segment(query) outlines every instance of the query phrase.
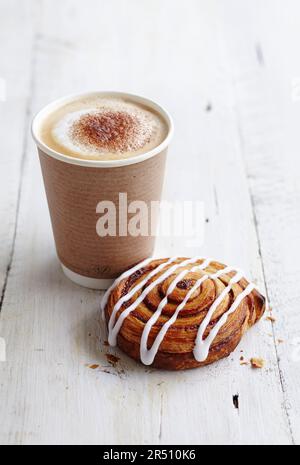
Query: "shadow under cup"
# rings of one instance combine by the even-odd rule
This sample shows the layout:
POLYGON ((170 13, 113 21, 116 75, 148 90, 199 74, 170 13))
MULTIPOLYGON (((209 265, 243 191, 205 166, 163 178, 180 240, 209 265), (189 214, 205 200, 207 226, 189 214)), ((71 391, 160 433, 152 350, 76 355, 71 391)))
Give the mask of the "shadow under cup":
POLYGON ((171 119, 167 112, 150 100, 128 94, 113 92, 99 92, 63 98, 49 105, 39 112, 33 121, 32 128, 33 137, 37 145, 45 187, 57 253, 64 272, 71 280, 83 286, 98 289, 106 289, 123 272, 137 263, 152 255, 155 242, 154 234, 157 218, 152 207, 153 203, 160 201, 164 175, 167 149, 173 132, 173 127, 171 119), (104 96, 107 95, 124 98, 145 105, 159 113, 168 125, 168 133, 165 139, 159 146, 148 152, 138 156, 121 160, 98 161, 73 158, 54 151, 45 145, 39 137, 39 128, 44 118, 59 107, 79 97, 104 96), (138 200, 137 207, 142 202, 147 215, 148 226, 146 234, 133 235, 128 232, 128 223, 134 214, 127 211, 128 205, 138 200), (97 227, 101 215, 105 215, 109 212, 113 215, 110 219, 111 225, 116 224, 105 237, 97 227))

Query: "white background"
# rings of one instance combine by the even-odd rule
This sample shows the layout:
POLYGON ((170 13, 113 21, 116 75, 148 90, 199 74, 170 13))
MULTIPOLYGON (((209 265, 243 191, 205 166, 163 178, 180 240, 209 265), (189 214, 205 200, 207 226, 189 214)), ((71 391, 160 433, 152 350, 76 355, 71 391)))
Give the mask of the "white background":
MULTIPOLYGON (((0 0, 0 292, 1 297, 0 336, 6 340, 7 362, 0 362, 0 442, 6 444, 72 443, 135 444, 187 444, 200 443, 249 444, 300 443, 300 315, 299 311, 300 231, 299 121, 300 111, 300 5, 298 1, 259 0, 63 0, 0 0), (206 209, 205 243, 197 252, 240 266, 267 292, 276 321, 273 325, 264 319, 248 333, 232 356, 209 367, 180 373, 169 373, 145 368, 123 356, 115 368, 107 362, 106 332, 99 318, 100 293, 78 287, 64 277, 57 262, 38 161, 29 130, 32 115, 49 101, 66 94, 96 89, 122 90, 145 95, 162 103, 174 117, 176 132, 170 148, 164 197, 173 200, 204 200, 206 209), (242 349, 245 358, 256 356, 266 359, 266 367, 260 371, 239 364, 242 349), (239 409, 233 405, 233 395, 239 395, 239 409), (94 370, 86 366, 93 363, 101 365, 94 370)), ((177 253, 176 241, 168 241, 168 256, 177 253)))

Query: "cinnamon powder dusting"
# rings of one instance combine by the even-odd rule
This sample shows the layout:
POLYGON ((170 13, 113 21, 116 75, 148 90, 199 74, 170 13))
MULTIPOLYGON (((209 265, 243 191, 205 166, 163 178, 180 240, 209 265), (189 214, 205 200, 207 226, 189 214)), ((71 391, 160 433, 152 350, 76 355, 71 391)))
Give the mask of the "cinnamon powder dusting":
POLYGON ((89 113, 81 116, 79 120, 74 123, 71 128, 71 136, 75 142, 93 147, 97 149, 113 152, 123 152, 137 150, 150 141, 150 134, 145 134, 137 117, 124 111, 112 111, 108 110, 95 113, 89 113))

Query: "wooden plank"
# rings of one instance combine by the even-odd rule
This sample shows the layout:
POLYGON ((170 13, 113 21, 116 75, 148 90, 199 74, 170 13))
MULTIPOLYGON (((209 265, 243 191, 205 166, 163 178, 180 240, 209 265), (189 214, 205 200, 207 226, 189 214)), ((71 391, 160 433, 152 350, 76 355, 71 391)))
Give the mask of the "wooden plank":
MULTIPOLYGON (((211 34, 206 41, 196 36, 190 42, 209 44, 209 51, 203 52, 209 59, 209 72, 202 64, 201 69, 206 71, 209 83, 203 83, 203 75, 200 82, 200 72, 196 73, 199 80, 194 86, 189 82, 188 86, 191 91, 189 106, 182 104, 182 108, 189 108, 178 123, 182 135, 181 149, 183 153, 185 141, 193 134, 200 134, 196 144, 189 143, 194 165, 189 175, 192 180, 190 186, 185 186, 188 192, 199 185, 206 204, 209 220, 203 249, 205 255, 222 257, 227 262, 238 263, 252 274, 262 285, 263 279, 256 232, 253 223, 251 206, 239 137, 239 131, 235 111, 235 90, 233 86, 233 74, 234 66, 229 66, 226 48, 226 35, 222 25, 219 5, 212 9, 208 22, 211 34), (211 110, 199 118, 200 108, 205 108, 207 100, 211 102, 211 110), (196 113, 197 117, 191 129, 190 125, 196 113), (200 96, 205 95, 206 101, 202 100, 200 96), (188 118, 189 111, 194 113, 188 118)), ((240 353, 234 353, 233 359, 194 373, 185 375, 185 381, 188 387, 182 400, 181 384, 172 387, 163 400, 163 417, 162 428, 164 439, 171 443, 187 442, 220 443, 261 443, 292 442, 286 414, 281 407, 283 396, 278 383, 277 364, 273 342, 268 334, 271 330, 269 322, 263 322, 247 335, 241 345, 246 356, 261 355, 267 360, 268 370, 257 373, 237 366, 240 353), (239 411, 235 409, 231 399, 234 394, 239 394, 239 411), (195 426, 178 428, 178 423, 195 426), (181 406, 180 411, 174 408, 180 399, 181 406), (195 396, 196 385, 201 392, 195 396)), ((192 24, 191 16, 195 13, 191 10, 182 15, 182 21, 186 24, 192 24)), ((227 13, 238 23, 240 17, 236 17, 233 5, 227 13)), ((178 183, 174 196, 178 196, 178 191, 182 191, 182 184, 178 183)), ((202 54, 198 51, 191 51, 194 58, 202 54)), ((192 27, 193 33, 198 29, 192 27)))
POLYGON ((1 219, 0 240, 0 312, 1 310, 3 288, 5 287, 11 263, 14 241, 16 219, 19 200, 20 185, 23 168, 23 162, 25 151, 25 144, 24 135, 28 129, 28 109, 32 86, 32 67, 33 47, 36 15, 32 2, 24 2, 20 5, 16 0, 9 2, 1 2, 0 9, 1 26, 0 31, 0 118, 1 122, 0 129, 1 152, 0 189, 0 215, 1 219), (22 35, 17 32, 22 30, 22 35))
POLYGON ((299 285, 296 280, 299 272, 300 254, 299 248, 300 228, 299 145, 298 121, 300 116, 299 95, 300 59, 295 49, 300 37, 297 19, 300 13, 299 2, 292 1, 282 6, 282 2, 256 2, 255 18, 251 7, 238 12, 240 19, 240 30, 232 34, 228 32, 228 43, 232 62, 236 67, 235 83, 237 108, 242 148, 245 157, 256 223, 268 294, 276 321, 271 330, 276 347, 277 365, 283 396, 283 403, 293 444, 300 444, 300 399, 297 387, 299 383, 300 343, 299 333, 300 321, 298 306, 300 291, 299 285), (245 43, 237 39, 237 35, 244 37, 246 24, 248 24, 247 39, 252 34, 252 53, 245 49, 245 43))
MULTIPOLYGON (((100 293, 83 289, 72 284, 61 274, 55 255, 38 163, 32 142, 28 141, 15 250, 2 309, 0 332, 7 341, 7 362, 0 365, 1 378, 0 393, 5 402, 0 404, 0 442, 23 444, 56 443, 150 444, 203 443, 245 444, 288 443, 292 441, 286 411, 282 406, 283 397, 273 339, 268 336, 269 323, 263 322, 246 335, 239 349, 229 358, 210 367, 183 373, 169 373, 150 370, 138 365, 116 351, 122 360, 113 367, 107 362, 106 332, 99 318, 100 293), (267 370, 255 371, 239 365, 240 349, 248 357, 259 354, 268 360, 267 370), (239 395, 239 408, 232 402, 235 395, 239 395), (95 369, 88 368, 92 364, 101 365, 95 369)), ((94 88, 122 89, 148 95, 162 102, 174 114, 177 133, 170 151, 165 198, 204 199, 207 213, 205 244, 196 251, 241 266, 263 286, 263 276, 257 235, 252 216, 252 208, 241 150, 234 105, 234 90, 224 42, 227 36, 221 28, 220 9, 218 2, 190 1, 189 8, 182 9, 181 2, 172 0, 145 2, 136 0, 129 3, 89 1, 89 9, 77 0, 62 2, 44 1, 37 37, 32 112, 59 95, 94 88), (207 111, 209 101, 212 109, 207 111)), ((176 240, 163 244, 166 254, 175 254, 176 240)), ((184 253, 195 252, 184 246, 184 253)))

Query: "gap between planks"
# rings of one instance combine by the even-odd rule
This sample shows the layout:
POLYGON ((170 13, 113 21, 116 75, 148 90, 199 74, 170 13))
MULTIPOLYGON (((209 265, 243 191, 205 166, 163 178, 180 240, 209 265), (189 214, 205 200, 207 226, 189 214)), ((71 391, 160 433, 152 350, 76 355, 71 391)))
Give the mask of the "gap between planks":
POLYGON ((28 151, 28 142, 30 135, 30 126, 32 113, 31 111, 31 107, 34 94, 35 82, 35 74, 37 50, 37 34, 36 23, 35 26, 35 30, 32 41, 30 64, 30 77, 27 101, 24 116, 24 130, 22 148, 22 153, 20 161, 19 176, 19 184, 17 193, 17 197, 14 220, 14 226, 10 249, 9 255, 0 298, 0 315, 2 308, 4 302, 6 289, 12 264, 14 256, 15 247, 18 224, 20 204, 21 198, 25 164, 28 151))
MULTIPOLYGON (((283 407, 291 439, 292 445, 296 444, 289 412, 287 406, 288 401, 283 372, 281 368, 280 359, 276 342, 277 338, 275 331, 274 325, 271 321, 272 338, 274 345, 274 349, 276 357, 278 376, 283 398, 283 407)), ((270 306, 270 296, 264 262, 264 258, 262 249, 261 240, 256 210, 256 206, 254 196, 250 182, 247 183, 252 210, 254 227, 256 235, 259 254, 267 302, 268 306, 270 306)), ((236 89, 235 83, 234 81, 233 89, 237 105, 235 108, 235 114, 239 144, 245 171, 248 180, 250 175, 246 159, 246 143, 241 124, 242 119, 239 114, 239 98, 236 89)), ((263 49, 261 43, 254 43, 254 49, 256 54, 257 62, 260 67, 264 66, 264 58, 263 49)), ((264 85, 264 79, 259 79, 262 86, 264 85)), ((240 81, 236 81, 237 85, 240 81)), ((260 74, 262 71, 260 68, 260 74)))

